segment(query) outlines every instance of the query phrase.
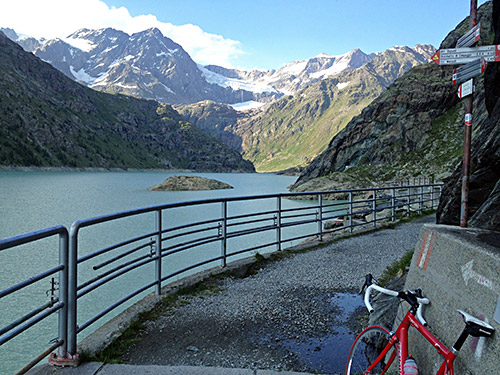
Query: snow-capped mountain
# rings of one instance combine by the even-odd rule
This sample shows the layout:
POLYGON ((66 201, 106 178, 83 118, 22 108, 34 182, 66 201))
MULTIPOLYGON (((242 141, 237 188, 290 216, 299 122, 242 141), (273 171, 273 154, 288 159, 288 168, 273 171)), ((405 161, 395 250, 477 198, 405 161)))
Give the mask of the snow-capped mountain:
MULTIPOLYGON (((211 65, 200 68, 208 82, 235 89, 243 89, 255 92, 279 92, 285 95, 292 95, 298 91, 314 83, 324 79, 333 77, 343 72, 359 68, 372 60, 381 53, 366 54, 357 48, 342 55, 330 55, 322 53, 310 59, 290 62, 278 70, 261 71, 255 70, 249 72, 232 69, 227 69, 217 66, 211 65)), ((392 47, 396 48, 404 48, 407 53, 414 55, 420 55, 422 61, 430 60, 436 49, 431 45, 416 45, 413 49, 408 47, 392 47)))
POLYGON ((246 88, 251 90, 279 92, 286 95, 290 95, 311 84, 320 80, 331 77, 347 70, 355 69, 365 64, 374 58, 376 54, 367 55, 359 49, 355 49, 345 54, 336 56, 322 53, 310 59, 291 62, 277 70, 263 71, 256 70, 248 72, 223 68, 211 65, 200 68, 208 82, 215 83, 226 87, 239 88, 246 88))
MULTIPOLYGON (((366 54, 358 48, 342 55, 330 55, 322 53, 310 59, 291 62, 277 70, 264 71, 260 70, 246 71, 225 68, 213 65, 203 66, 196 64, 181 46, 163 35, 158 29, 154 28, 130 35, 111 28, 97 30, 81 29, 65 38, 40 41, 27 37, 19 37, 12 29, 3 29, 10 38, 16 41, 26 50, 32 52, 41 59, 51 64, 72 79, 97 90, 153 99, 171 104, 190 103, 206 100, 229 104, 244 103, 251 107, 256 107, 262 103, 269 102, 286 95, 291 95, 315 82, 335 76, 342 72, 356 69, 373 60, 377 54, 366 54)), ((433 46, 418 45, 410 52, 422 55, 422 59, 429 59, 435 50, 433 46)))
POLYGON ((182 47, 163 35, 158 29, 154 28, 130 35, 111 28, 95 30, 82 29, 63 39, 49 40, 33 51, 35 55, 48 62, 74 80, 98 90, 153 99, 168 103, 189 103, 207 99, 230 103, 253 100, 257 98, 252 92, 241 90, 237 92, 230 88, 208 82, 196 64, 182 47))

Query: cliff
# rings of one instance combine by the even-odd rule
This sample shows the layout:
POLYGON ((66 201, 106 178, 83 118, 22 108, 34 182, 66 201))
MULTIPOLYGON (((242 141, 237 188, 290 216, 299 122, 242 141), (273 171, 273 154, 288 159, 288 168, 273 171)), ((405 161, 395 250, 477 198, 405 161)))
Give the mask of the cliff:
MULTIPOLYGON (((476 135, 473 139, 471 151, 471 169, 469 193, 469 226, 480 228, 500 231, 500 67, 499 63, 492 63, 487 66, 484 79, 485 85, 485 104, 488 116, 484 120, 476 121, 478 109, 474 107, 474 124, 476 135)), ((446 182, 443 191, 437 214, 437 222, 441 224, 459 225, 460 219, 461 185, 462 168, 460 164, 446 182)), ((494 0, 493 5, 493 26, 495 34, 493 44, 500 44, 500 1, 494 0)))

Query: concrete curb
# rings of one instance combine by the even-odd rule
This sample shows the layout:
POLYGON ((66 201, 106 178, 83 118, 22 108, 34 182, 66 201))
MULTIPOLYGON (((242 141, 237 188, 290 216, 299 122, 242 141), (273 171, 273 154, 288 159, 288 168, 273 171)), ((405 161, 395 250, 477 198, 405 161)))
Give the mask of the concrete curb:
POLYGON ((135 365, 113 364, 106 364, 95 362, 89 362, 75 368, 58 368, 47 365, 39 366, 27 373, 30 375, 140 375, 234 375, 310 375, 309 373, 299 372, 281 372, 269 370, 260 370, 232 368, 185 366, 169 366, 147 365, 139 366, 135 365))

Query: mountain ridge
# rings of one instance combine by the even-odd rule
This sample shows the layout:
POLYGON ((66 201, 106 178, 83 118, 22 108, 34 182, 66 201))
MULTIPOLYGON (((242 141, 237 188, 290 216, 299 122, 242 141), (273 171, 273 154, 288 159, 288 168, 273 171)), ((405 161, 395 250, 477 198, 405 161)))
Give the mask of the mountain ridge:
MULTIPOLYGON (((358 68, 373 59, 377 54, 366 54, 357 48, 342 55, 330 55, 321 53, 309 59, 290 62, 278 69, 245 71, 225 68, 213 65, 201 66, 196 64, 181 46, 165 36, 155 27, 131 35, 111 28, 95 29, 79 29, 65 38, 48 40, 38 42, 34 39, 20 38, 12 29, 4 29, 12 39, 37 56, 50 63, 70 78, 95 89, 107 92, 125 94, 175 104, 185 104, 208 100, 229 104, 251 101, 269 102, 294 93, 322 79, 331 77, 341 72, 358 68)), ((432 46, 422 46, 419 50, 425 50, 432 46)))
POLYGON ((255 171, 251 163, 242 160, 239 154, 184 120, 170 106, 150 100, 138 99, 121 95, 112 95, 98 92, 76 83, 50 65, 28 53, 0 32, 0 166, 49 166, 58 167, 141 168, 188 169, 202 171, 255 171))

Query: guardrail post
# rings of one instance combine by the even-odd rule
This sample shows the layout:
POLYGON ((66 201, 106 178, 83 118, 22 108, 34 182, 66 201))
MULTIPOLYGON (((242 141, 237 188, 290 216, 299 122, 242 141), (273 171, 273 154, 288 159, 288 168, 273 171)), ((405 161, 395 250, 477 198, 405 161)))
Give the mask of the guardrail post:
POLYGON ((407 212, 407 216, 409 217, 411 213, 411 189, 409 184, 408 186, 408 201, 407 212))
POLYGON ((277 215, 275 216, 276 236, 277 247, 277 251, 281 251, 281 218, 282 206, 281 195, 277 197, 277 215))
POLYGON ((59 300, 64 304, 62 308, 59 312, 59 339, 64 341, 58 350, 58 356, 62 358, 67 356, 68 326, 68 254, 68 234, 66 230, 59 235, 59 264, 63 265, 64 269, 59 272, 59 300))
POLYGON ((221 209, 222 219, 222 224, 220 228, 220 235, 222 239, 221 242, 221 257, 222 255, 221 265, 222 267, 226 267, 227 263, 227 258, 226 260, 227 254, 227 201, 223 200, 221 209))
POLYGON ((373 190, 373 197, 372 206, 373 224, 375 228, 376 226, 376 220, 377 222, 376 213, 376 190, 373 190))
POLYGON ((348 212, 349 228, 351 234, 353 231, 353 196, 352 192, 349 192, 348 196, 349 202, 348 212))
POLYGON ((319 210, 317 215, 318 225, 318 232, 317 237, 318 235, 318 241, 322 241, 323 237, 322 209, 322 194, 318 194, 318 208, 319 210))
POLYGON ((430 196, 431 202, 431 209, 434 209, 434 190, 435 188, 433 184, 430 188, 430 190, 431 198, 430 196))
POLYGON ((394 222, 395 220, 395 190, 393 187, 391 190, 391 221, 394 222))
POLYGON ((78 261, 77 257, 78 255, 78 226, 73 226, 72 224, 70 231, 69 243, 68 264, 68 330, 67 328, 68 341, 67 350, 70 356, 79 356, 76 354, 77 346, 77 281, 78 277, 77 273, 78 261))
POLYGON ((162 267, 162 258, 161 254, 162 246, 162 209, 156 211, 155 219, 156 229, 157 234, 156 235, 155 258, 156 256, 155 265, 155 277, 156 283, 155 288, 155 292, 157 295, 161 295, 161 289, 162 267))
POLYGON ((424 187, 422 186, 420 186, 420 192, 419 209, 419 215, 422 214, 423 203, 424 195, 424 187))
MULTIPOLYGON (((50 353, 48 361, 52 364, 58 366, 78 364, 79 360, 78 356, 76 356, 76 362, 73 361, 73 357, 68 354, 68 297, 69 265, 68 258, 69 254, 68 239, 68 233, 65 227, 63 232, 59 233, 59 264, 63 266, 63 269, 59 271, 59 291, 58 300, 64 304, 58 313, 58 340, 62 341, 62 343, 57 350, 57 355, 54 353, 50 353)), ((33 366, 27 365, 29 369, 33 366)))

